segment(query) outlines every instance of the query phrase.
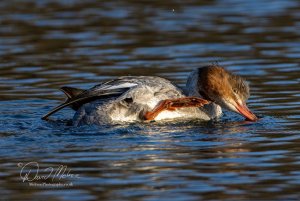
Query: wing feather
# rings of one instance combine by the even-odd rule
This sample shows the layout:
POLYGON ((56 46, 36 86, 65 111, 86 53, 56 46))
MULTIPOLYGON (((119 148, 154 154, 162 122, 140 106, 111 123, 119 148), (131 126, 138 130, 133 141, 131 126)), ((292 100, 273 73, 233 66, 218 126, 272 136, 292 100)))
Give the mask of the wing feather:
POLYGON ((112 97, 116 97, 120 96, 133 87, 139 84, 131 82, 126 82, 125 80, 121 80, 117 79, 119 80, 114 80, 97 85, 94 87, 88 90, 86 90, 74 97, 68 99, 63 103, 53 109, 41 118, 44 120, 48 120, 46 119, 51 115, 64 108, 68 106, 75 105, 75 108, 78 108, 85 103, 89 102, 93 100, 98 99, 112 97))

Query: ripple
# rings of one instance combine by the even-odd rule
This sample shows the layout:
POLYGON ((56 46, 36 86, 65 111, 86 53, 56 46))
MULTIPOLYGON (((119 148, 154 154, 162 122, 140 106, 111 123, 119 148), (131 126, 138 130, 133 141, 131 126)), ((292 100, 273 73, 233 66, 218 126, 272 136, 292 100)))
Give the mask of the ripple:
MULTIPOLYGON (((239 0, 219 1, 189 1, 182 3, 175 1, 166 2, 160 1, 144 2, 132 1, 112 2, 78 1, 37 1, 0 1, 1 14, 0 41, 1 70, 0 81, 0 192, 3 200, 38 200, 47 198, 51 200, 222 200, 298 200, 299 193, 300 158, 298 152, 300 138, 299 63, 299 3, 291 0, 270 2, 266 0, 243 1, 239 0), (248 106, 261 118, 256 122, 246 122, 241 116, 226 111, 220 119, 207 122, 192 121, 182 122, 156 122, 148 124, 139 123, 122 125, 73 127, 66 124, 75 112, 67 108, 56 114, 50 122, 41 121, 40 117, 64 99, 63 95, 58 89, 65 85, 86 89, 104 81, 124 75, 158 75, 169 79, 184 87, 188 73, 197 67, 217 62, 230 70, 246 78, 252 87, 248 106), (75 174, 79 174, 80 178, 63 178, 60 183, 72 182, 74 186, 60 187, 31 187, 20 179, 19 163, 27 163, 35 160, 43 168, 66 166, 75 174)), ((46 176, 45 172, 41 170, 41 175, 46 176)))

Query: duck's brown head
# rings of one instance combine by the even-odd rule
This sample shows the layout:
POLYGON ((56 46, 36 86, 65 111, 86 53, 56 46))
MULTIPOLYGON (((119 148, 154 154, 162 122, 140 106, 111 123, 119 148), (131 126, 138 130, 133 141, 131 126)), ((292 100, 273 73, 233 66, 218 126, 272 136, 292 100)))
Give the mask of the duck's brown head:
POLYGON ((242 115, 249 120, 254 121, 258 118, 247 108, 246 102, 249 97, 249 86, 241 76, 235 75, 221 67, 217 65, 212 65, 204 67, 198 69, 198 80, 197 87, 199 90, 199 94, 204 98, 214 102, 224 108, 242 115))

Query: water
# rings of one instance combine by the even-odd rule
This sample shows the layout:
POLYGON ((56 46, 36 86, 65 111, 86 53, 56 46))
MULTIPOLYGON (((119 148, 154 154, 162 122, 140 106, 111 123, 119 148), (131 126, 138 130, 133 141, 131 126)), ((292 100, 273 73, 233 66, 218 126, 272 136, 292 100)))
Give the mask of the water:
POLYGON ((175 1, 154 1, 150 2, 130 1, 95 2, 89 1, 12 0, 0 2, 0 129, 0 186, 1 200, 179 200, 300 200, 300 134, 300 87, 300 41, 300 5, 298 1, 287 0, 283 1, 253 0, 186 1, 182 3, 175 1), (67 119, 72 118, 73 112, 67 108, 55 116, 58 121, 47 122, 40 120, 41 116, 63 101, 64 97, 58 88, 65 85, 84 88, 90 87, 100 82, 122 75, 156 75, 165 77, 183 86, 188 73, 195 68, 216 61, 230 70, 247 78, 250 83, 252 93, 248 106, 263 119, 257 122, 244 122, 242 117, 228 112, 218 121, 208 122, 181 122, 133 124, 101 127, 85 126, 78 128, 65 125, 67 119), (66 172, 55 176, 51 169, 57 170, 63 164, 66 172), (33 178, 37 171, 37 163, 40 167, 37 176, 50 178, 33 178), (31 167, 32 171, 27 180, 25 176, 31 167), (60 183, 65 186, 50 186, 60 183))

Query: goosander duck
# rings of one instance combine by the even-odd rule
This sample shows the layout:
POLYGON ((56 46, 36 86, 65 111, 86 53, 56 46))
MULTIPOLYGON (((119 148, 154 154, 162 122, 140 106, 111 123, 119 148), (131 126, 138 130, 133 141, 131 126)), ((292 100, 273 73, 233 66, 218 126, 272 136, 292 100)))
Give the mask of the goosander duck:
POLYGON ((51 115, 64 107, 69 106, 76 111, 72 121, 74 126, 89 124, 98 124, 121 123, 150 120, 185 119, 193 119, 210 120, 220 117, 222 113, 222 108, 240 114, 250 121, 256 121, 257 117, 247 108, 246 102, 249 97, 249 86, 242 77, 235 75, 218 65, 211 65, 199 68, 193 71, 188 78, 185 92, 168 80, 160 77, 144 76, 128 76, 122 77, 102 83, 86 90, 69 87, 61 87, 68 99, 41 118, 45 120, 51 115))

